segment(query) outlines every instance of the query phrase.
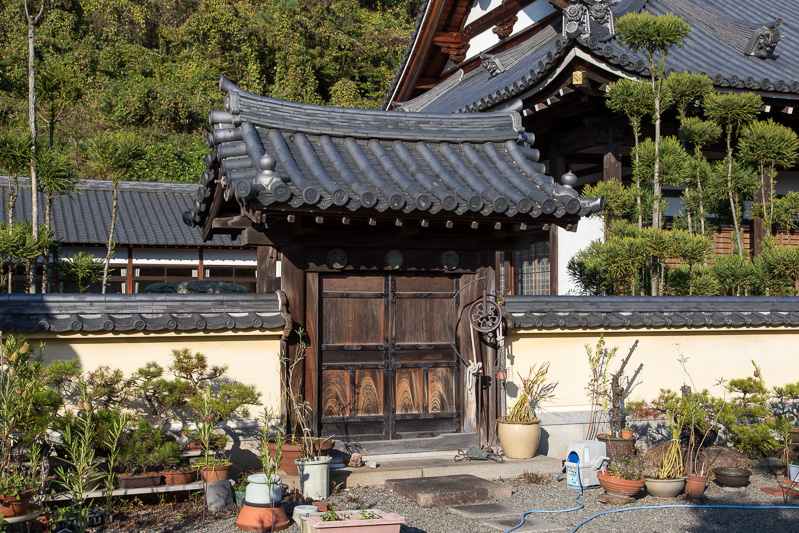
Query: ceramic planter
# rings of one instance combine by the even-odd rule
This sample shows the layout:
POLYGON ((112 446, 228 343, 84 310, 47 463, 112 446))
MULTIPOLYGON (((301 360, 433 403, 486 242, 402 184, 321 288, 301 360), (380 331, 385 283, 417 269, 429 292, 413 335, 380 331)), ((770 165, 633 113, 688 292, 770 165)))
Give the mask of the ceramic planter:
POLYGON ((677 497, 683 490, 686 483, 686 478, 680 478, 668 479, 646 478, 645 484, 648 494, 654 497, 667 499, 677 497))
POLYGON ((245 499, 248 504, 267 504, 274 505, 281 502, 282 494, 279 476, 275 476, 268 482, 266 474, 254 474, 247 477, 248 482, 245 492, 245 499))
MULTIPOLYGON (((302 457, 301 445, 297 444, 290 444, 284 443, 281 448, 282 454, 280 465, 281 470, 290 475, 298 476, 298 470, 295 461, 302 457)), ((334 446, 334 442, 326 440, 321 442, 321 446, 315 438, 314 450, 321 455, 328 455, 334 446)), ((276 445, 273 443, 268 443, 268 449, 270 454, 274 459, 276 452, 276 445)))
POLYGON ((0 513, 4 517, 13 517, 25 515, 27 513, 30 502, 34 494, 34 489, 29 489, 19 493, 19 496, 5 495, 0 495, 0 513))
POLYGON ((791 483, 799 483, 799 464, 789 463, 788 468, 788 478, 791 483))
POLYGON ((751 471, 743 468, 727 467, 720 467, 713 470, 717 482, 723 486, 736 488, 737 487, 743 487, 748 484, 751 471))
POLYGON ((612 460, 618 460, 626 456, 629 456, 635 453, 635 437, 623 438, 625 437, 612 437, 608 434, 598 434, 595 439, 606 444, 606 455, 612 460))
POLYGON ((182 485, 192 483, 197 479, 197 471, 193 469, 189 470, 181 471, 168 471, 160 472, 163 476, 165 485, 182 485))
POLYGON ((601 487, 610 493, 628 496, 634 496, 645 486, 645 479, 643 478, 636 480, 628 480, 612 477, 604 471, 600 471, 596 473, 601 487))
POLYGON ((306 459, 298 459, 294 462, 297 466, 301 490, 304 497, 314 500, 323 500, 329 498, 329 464, 331 460, 331 456, 321 456, 316 458, 306 459))
POLYGON ((210 482, 221 481, 229 479, 229 472, 233 464, 224 464, 226 465, 214 466, 206 466, 200 468, 200 473, 204 482, 210 482))
POLYGON ((312 533, 398 533, 402 524, 405 522, 405 517, 400 515, 389 513, 379 514, 380 518, 374 519, 363 519, 359 513, 355 512, 344 517, 344 520, 332 521, 324 521, 319 517, 307 517, 306 523, 312 533))
POLYGON ((152 474, 137 475, 135 476, 122 474, 117 477, 118 484, 121 489, 128 489, 152 487, 160 485, 162 477, 162 473, 150 473, 152 474))
POLYGON ((534 456, 539 444, 541 432, 540 423, 539 419, 529 422, 512 422, 500 419, 497 424, 497 434, 504 453, 506 457, 516 459, 528 459, 534 456))
POLYGON ((235 524, 236 528, 246 531, 261 533, 269 533, 284 530, 290 526, 290 522, 281 504, 276 506, 251 504, 245 501, 242 506, 235 524))
POLYGON ((686 475, 685 490, 685 495, 689 498, 701 498, 703 495, 707 485, 708 476, 703 476, 688 474, 686 475))

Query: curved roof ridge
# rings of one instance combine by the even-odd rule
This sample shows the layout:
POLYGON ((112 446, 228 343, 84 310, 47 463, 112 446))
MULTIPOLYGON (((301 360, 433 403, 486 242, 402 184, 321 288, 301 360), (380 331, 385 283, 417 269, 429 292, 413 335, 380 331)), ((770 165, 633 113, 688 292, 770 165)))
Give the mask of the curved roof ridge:
POLYGON ((754 25, 736 21, 723 17, 718 14, 703 7, 690 0, 669 0, 670 7, 675 10, 675 14, 690 20, 691 24, 699 26, 709 33, 715 36, 735 49, 744 54, 748 53, 749 44, 753 33, 764 24, 754 25))
POLYGON ((341 137, 398 139, 419 141, 440 139, 444 134, 449 140, 461 142, 493 140, 505 140, 510 135, 518 135, 524 132, 521 122, 521 117, 516 111, 506 110, 469 116, 449 113, 432 113, 373 110, 335 107, 285 101, 263 96, 259 96, 244 90, 222 76, 219 88, 227 92, 226 109, 231 115, 230 121, 243 120, 259 127, 274 128, 283 131, 302 131, 306 133, 341 137))

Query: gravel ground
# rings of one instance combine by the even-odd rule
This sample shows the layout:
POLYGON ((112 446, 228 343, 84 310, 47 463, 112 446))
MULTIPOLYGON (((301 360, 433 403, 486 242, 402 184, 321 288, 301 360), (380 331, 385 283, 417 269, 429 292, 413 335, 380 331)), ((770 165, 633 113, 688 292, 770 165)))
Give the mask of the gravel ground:
MULTIPOLYGON (((600 512, 647 506, 662 506, 672 504, 696 504, 698 508, 684 509, 677 508, 647 509, 603 515, 580 527, 579 533, 620 531, 655 532, 712 532, 739 533, 785 531, 799 532, 799 497, 790 497, 787 504, 793 509, 780 510, 712 509, 709 505, 739 505, 770 506, 785 505, 782 498, 764 494, 760 487, 777 485, 778 477, 756 472, 745 489, 725 489, 712 482, 706 492, 706 499, 692 502, 680 497, 674 500, 660 500, 647 496, 639 497, 634 504, 623 506, 603 505, 596 500, 602 489, 588 489, 583 494, 584 509, 567 513, 532 515, 548 521, 559 531, 570 531, 584 520, 600 512)), ((481 520, 469 519, 450 511, 445 507, 422 509, 406 498, 381 488, 355 488, 342 490, 330 499, 336 509, 376 508, 406 516, 406 522, 401 533, 461 532, 466 533, 498 533, 481 520)), ((578 492, 553 478, 544 478, 543 484, 530 484, 517 480, 498 480, 513 487, 513 497, 500 503, 520 510, 539 509, 547 510, 566 509, 576 506, 574 499, 578 492)), ((202 531, 209 533, 223 533, 239 531, 233 524, 236 519, 208 517, 202 531)), ((184 522, 156 529, 151 531, 177 533, 200 533, 199 522, 184 522)), ((300 526, 293 524, 285 531, 289 533, 300 533, 300 526)))

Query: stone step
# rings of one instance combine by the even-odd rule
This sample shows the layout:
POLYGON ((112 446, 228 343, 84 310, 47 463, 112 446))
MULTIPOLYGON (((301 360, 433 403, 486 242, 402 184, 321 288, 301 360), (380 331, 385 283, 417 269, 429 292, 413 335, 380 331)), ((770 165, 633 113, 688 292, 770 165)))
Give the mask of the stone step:
POLYGON ((385 487, 411 500, 421 507, 425 508, 430 507, 458 505, 474 502, 510 498, 512 494, 512 489, 509 485, 497 483, 468 474, 458 474, 443 476, 425 477, 413 479, 390 479, 385 481, 385 487))

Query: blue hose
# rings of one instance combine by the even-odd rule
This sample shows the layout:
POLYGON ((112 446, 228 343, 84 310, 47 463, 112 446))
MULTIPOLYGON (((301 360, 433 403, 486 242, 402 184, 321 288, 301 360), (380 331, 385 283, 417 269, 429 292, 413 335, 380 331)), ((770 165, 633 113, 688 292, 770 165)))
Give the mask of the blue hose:
MULTIPOLYGON (((799 510, 799 506, 756 506, 734 505, 705 505, 683 504, 667 504, 665 505, 659 505, 641 506, 609 510, 598 513, 588 518, 577 525, 570 533, 575 533, 585 524, 598 517, 604 515, 644 509, 681 508, 687 508, 708 509, 712 508, 721 509, 743 509, 766 510, 784 509, 799 510)), ((582 484, 579 476, 580 470, 578 465, 577 473, 579 486, 579 492, 575 500, 578 506, 573 508, 560 510, 530 510, 523 513, 519 524, 503 533, 510 533, 523 525, 527 514, 537 513, 550 514, 576 511, 584 508, 584 504, 580 500, 582 493, 582 484)), ((561 470, 558 476, 558 481, 566 468, 565 465, 561 470)))
MULTIPOLYGON (((544 514, 550 514, 568 512, 579 510, 584 508, 584 504, 580 500, 582 493, 582 484, 579 475, 580 471, 578 466, 577 472, 579 488, 578 496, 574 500, 579 506, 570 509, 554 510, 531 510, 527 511, 522 514, 520 523, 512 528, 503 533, 509 533, 517 529, 523 525, 526 517, 529 514, 535 513, 544 514)), ((565 464, 558 475, 558 481, 566 468, 565 464)))
POLYGON ((645 509, 676 508, 688 508, 707 509, 711 508, 724 509, 751 509, 762 510, 785 509, 799 510, 798 506, 756 506, 734 505, 705 505, 683 504, 669 504, 665 505, 656 505, 633 507, 604 511, 593 515, 577 525, 570 533, 575 533, 581 527, 590 521, 602 515, 645 509))

